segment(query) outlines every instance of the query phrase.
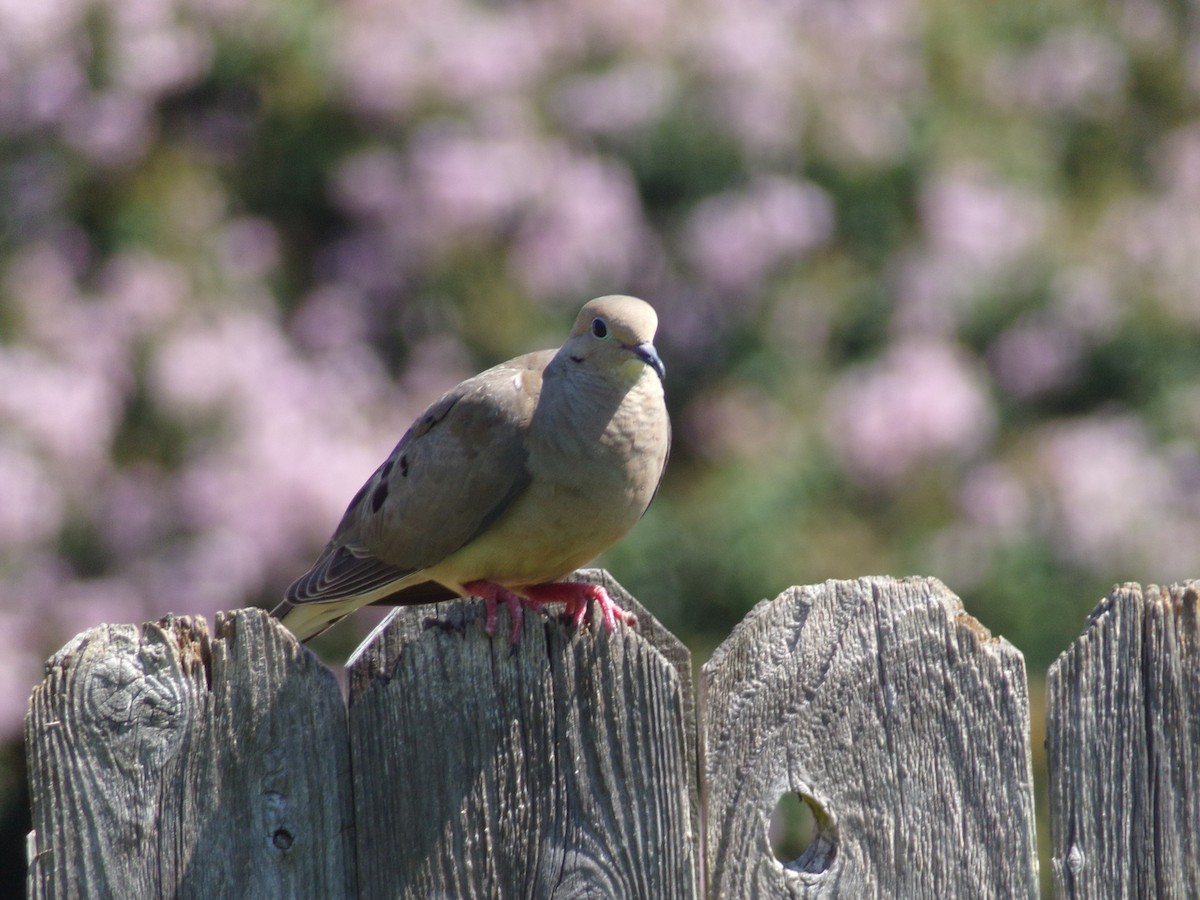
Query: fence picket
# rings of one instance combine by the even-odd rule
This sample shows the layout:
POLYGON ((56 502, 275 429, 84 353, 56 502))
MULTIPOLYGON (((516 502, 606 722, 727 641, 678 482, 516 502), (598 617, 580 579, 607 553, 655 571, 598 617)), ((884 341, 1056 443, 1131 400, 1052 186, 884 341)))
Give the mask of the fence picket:
POLYGON ((1050 791, 1052 864, 1056 898, 1179 898, 1200 896, 1200 624, 1196 582, 1164 588, 1129 584, 1115 589, 1093 612, 1083 633, 1051 667, 1047 685, 1047 761, 1050 791))
POLYGON ((211 641, 204 620, 172 617, 139 631, 130 625, 100 626, 76 638, 48 661, 46 678, 33 692, 27 726, 33 822, 28 892, 32 898, 143 897, 206 898, 235 895, 246 898, 337 897, 355 894, 345 710, 333 675, 261 610, 243 610, 218 616, 211 641))
POLYGON ((363 897, 433 898, 557 897, 688 898, 697 896, 698 880, 692 821, 696 769, 688 764, 690 669, 669 660, 654 644, 658 641, 686 664, 686 650, 604 573, 587 573, 604 581, 619 603, 637 612, 639 627, 606 633, 598 619, 582 634, 556 618, 527 614, 518 645, 509 646, 506 615, 495 637, 484 634, 480 603, 455 603, 400 609, 351 664, 350 730, 355 786, 360 890, 363 897))
POLYGON ((1036 897, 1037 871, 1026 678, 1021 654, 1002 639, 994 639, 963 611, 959 599, 934 579, 867 578, 792 589, 752 610, 703 668, 704 789, 707 799, 707 866, 711 895, 718 897, 1036 897), (815 834, 806 852, 786 865, 775 858, 768 841, 768 819, 783 793, 798 792, 815 812, 815 834))

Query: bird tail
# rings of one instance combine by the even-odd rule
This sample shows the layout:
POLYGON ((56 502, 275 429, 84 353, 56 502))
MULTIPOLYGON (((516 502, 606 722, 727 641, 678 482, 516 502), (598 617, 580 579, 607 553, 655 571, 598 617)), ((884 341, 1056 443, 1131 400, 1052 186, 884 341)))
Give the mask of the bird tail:
POLYGON ((294 602, 284 599, 270 612, 301 641, 306 641, 322 633, 358 608, 368 604, 383 606, 405 606, 427 604, 449 600, 459 596, 456 592, 436 582, 429 581, 415 584, 401 590, 390 593, 383 591, 337 598, 333 600, 294 602))
POLYGON ((272 617, 279 619, 300 641, 304 642, 322 633, 357 608, 357 604, 348 604, 343 600, 324 602, 311 602, 297 604, 284 600, 271 611, 272 617))

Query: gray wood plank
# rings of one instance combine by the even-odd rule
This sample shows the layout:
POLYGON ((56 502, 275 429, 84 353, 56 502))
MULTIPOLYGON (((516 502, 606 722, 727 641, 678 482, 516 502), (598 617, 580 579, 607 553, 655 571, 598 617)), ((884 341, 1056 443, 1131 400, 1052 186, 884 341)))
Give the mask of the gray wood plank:
POLYGON ((707 808, 706 845, 709 896, 721 898, 790 897, 1035 897, 1038 893, 1026 677, 1021 653, 964 614, 959 600, 936 579, 867 578, 794 588, 756 606, 702 669, 702 772, 707 808), (811 798, 817 812, 816 835, 802 856, 785 864, 775 858, 768 839, 768 820, 782 794, 789 791, 811 798))
POLYGON ((482 604, 464 601, 398 609, 352 660, 350 721, 361 896, 369 898, 687 898, 697 896, 694 824, 695 768, 689 769, 690 673, 685 650, 611 579, 594 570, 585 576, 604 580, 616 600, 639 614, 637 629, 620 627, 610 636, 597 619, 580 635, 559 620, 528 613, 518 646, 509 647, 507 613, 494 639, 483 633, 482 604))
POLYGON ((1052 870, 1057 898, 1179 898, 1200 896, 1200 626, 1196 582, 1166 588, 1129 584, 1116 588, 1093 612, 1083 633, 1051 667, 1047 685, 1047 758, 1050 791, 1052 870))
POLYGON ((29 890, 34 898, 113 897, 341 897, 354 895, 352 815, 344 705, 333 675, 264 612, 250 609, 218 616, 211 641, 205 620, 171 617, 138 630, 132 626, 100 626, 78 636, 48 661, 45 680, 33 692, 27 722, 27 748, 33 804, 29 890))

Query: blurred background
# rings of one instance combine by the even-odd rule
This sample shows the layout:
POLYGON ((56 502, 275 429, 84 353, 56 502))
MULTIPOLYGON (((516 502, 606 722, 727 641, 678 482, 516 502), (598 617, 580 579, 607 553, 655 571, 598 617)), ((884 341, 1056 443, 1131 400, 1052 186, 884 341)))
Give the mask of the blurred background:
MULTIPOLYGON (((316 555, 352 495, 425 405, 465 376, 520 352, 559 344, 581 302, 598 293, 634 292, 657 306, 675 438, 666 483, 642 524, 601 562, 704 659, 752 604, 793 584, 879 573, 938 575, 973 614, 1027 654, 1039 758, 1043 673, 1114 581, 1166 582, 1200 576, 1200 22, 1195 5, 1152 0, 1056 0, 1035 4, 960 0, 93 0, 0 0, 0 752, 0 893, 16 896, 24 873, 23 713, 46 656, 87 627, 273 602, 316 555)), ((363 613, 316 645, 338 665, 372 618, 363 613)))

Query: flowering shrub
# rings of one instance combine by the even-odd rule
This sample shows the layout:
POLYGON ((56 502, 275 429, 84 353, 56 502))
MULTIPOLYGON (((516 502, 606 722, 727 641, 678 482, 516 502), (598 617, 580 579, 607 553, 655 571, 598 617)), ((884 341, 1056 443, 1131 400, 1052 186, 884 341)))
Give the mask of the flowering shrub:
POLYGON ((1153 0, 1055 7, 886 0, 615 0, 591 2, 120 0, 0 0, 0 550, 0 730, 14 737, 43 657, 86 626, 271 602, 321 547, 351 495, 419 410, 463 376, 517 352, 557 343, 578 304, 595 293, 637 292, 659 307, 676 439, 668 481, 644 523, 607 558, 616 575, 679 631, 703 644, 717 640, 750 603, 793 583, 885 571, 937 573, 1043 667, 1081 625, 1083 612, 1111 582, 1200 576, 1200 118, 1200 36, 1182 8, 1153 0))

